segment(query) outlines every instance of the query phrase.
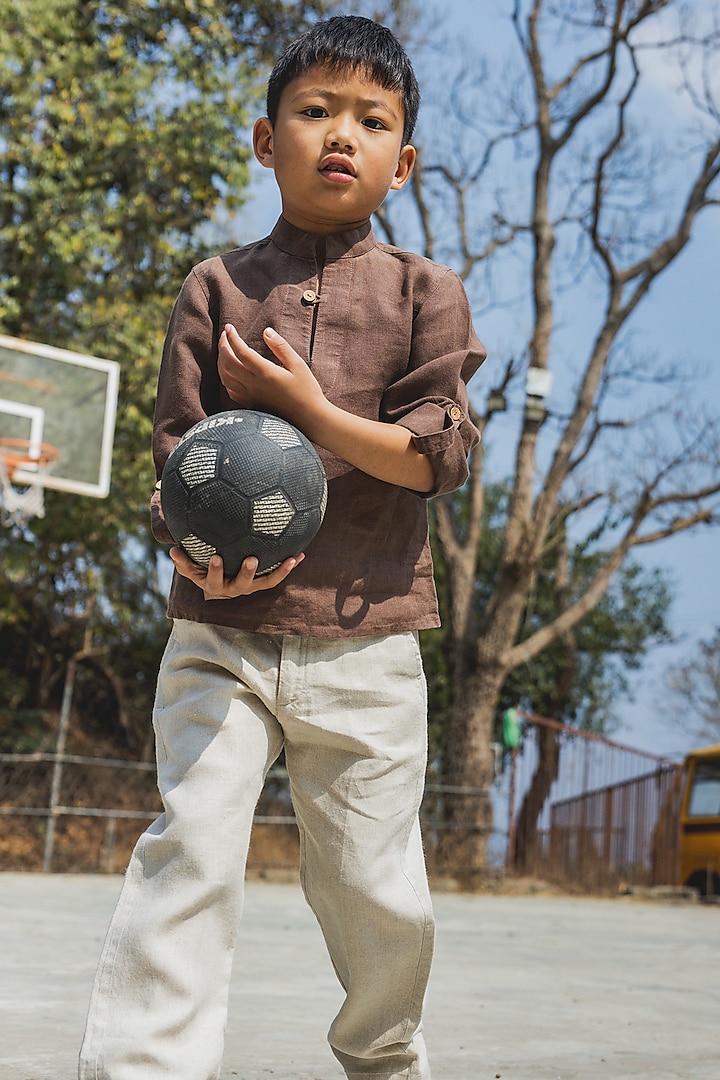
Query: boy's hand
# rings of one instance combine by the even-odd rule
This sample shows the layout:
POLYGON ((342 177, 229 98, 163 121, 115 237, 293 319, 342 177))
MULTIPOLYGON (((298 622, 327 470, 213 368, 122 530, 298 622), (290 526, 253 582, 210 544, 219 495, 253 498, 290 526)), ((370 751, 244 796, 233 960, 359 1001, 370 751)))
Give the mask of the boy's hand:
POLYGON ((287 341, 270 328, 264 329, 264 340, 280 363, 267 360, 245 343, 235 328, 228 324, 221 335, 218 354, 218 369, 220 378, 230 397, 242 407, 270 411, 295 425, 312 442, 377 479, 421 492, 430 492, 435 482, 431 463, 416 448, 409 430, 398 424, 390 424, 346 412, 329 401, 309 367, 287 341))
POLYGON ((264 339, 280 363, 273 363, 248 346, 233 326, 228 324, 220 337, 218 355, 218 369, 221 380, 231 398, 244 408, 254 408, 270 411, 294 424, 302 430, 307 417, 323 409, 327 404, 323 391, 306 363, 288 342, 269 327, 264 332, 264 339))
POLYGON ((251 556, 245 559, 239 572, 234 579, 224 578, 222 560, 217 554, 212 557, 207 570, 197 564, 179 547, 172 547, 169 553, 177 572, 192 581, 202 589, 206 600, 229 599, 271 589, 281 583, 304 558, 304 553, 287 560, 270 573, 255 578, 258 560, 251 556))

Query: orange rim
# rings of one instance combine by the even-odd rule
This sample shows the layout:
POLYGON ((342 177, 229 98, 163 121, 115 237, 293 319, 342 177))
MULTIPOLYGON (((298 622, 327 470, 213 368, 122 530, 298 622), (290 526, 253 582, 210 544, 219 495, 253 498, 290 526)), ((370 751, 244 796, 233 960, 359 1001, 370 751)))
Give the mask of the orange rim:
POLYGON ((25 468, 36 469, 46 469, 53 464, 58 455, 58 450, 49 444, 42 443, 34 448, 30 440, 11 438, 0 438, 0 460, 4 461, 7 471, 10 476, 17 470, 25 468))

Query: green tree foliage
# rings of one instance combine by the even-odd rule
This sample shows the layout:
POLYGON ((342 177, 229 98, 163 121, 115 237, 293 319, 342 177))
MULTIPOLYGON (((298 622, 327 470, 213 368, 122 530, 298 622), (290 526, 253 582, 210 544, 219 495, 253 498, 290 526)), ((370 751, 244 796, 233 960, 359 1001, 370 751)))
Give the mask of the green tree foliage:
MULTIPOLYGON (((497 724, 505 707, 520 705, 537 714, 598 733, 609 733, 617 723, 616 702, 629 694, 628 674, 640 668, 650 646, 671 640, 667 622, 672 596, 664 572, 654 569, 648 570, 630 559, 621 568, 600 602, 569 636, 558 638, 544 651, 509 673, 499 694, 496 711, 497 724)), ((563 542, 551 545, 539 568, 528 600, 519 640, 525 640, 542 627, 550 624, 587 588, 604 556, 587 541, 570 546, 569 552, 563 542)), ((435 550, 436 575, 445 628, 422 635, 430 695, 431 743, 434 760, 439 763, 447 727, 450 676, 444 639, 449 621, 447 581, 441 551, 435 550)), ((503 539, 511 491, 509 482, 486 485, 485 504, 474 589, 474 609, 480 625, 501 564, 503 539)), ((468 491, 461 491, 452 496, 459 522, 467 513, 468 491)))
MULTIPOLYGON (((575 629, 571 648, 560 638, 543 653, 513 671, 504 685, 501 697, 502 708, 520 703, 534 712, 586 730, 607 734, 615 728, 619 720, 616 711, 618 701, 626 700, 630 694, 628 674, 641 668, 651 645, 669 642, 671 636, 666 619, 671 604, 671 594, 662 570, 645 568, 631 560, 622 566, 600 602, 575 629), (562 701, 558 701, 559 672, 570 663, 572 677, 562 701)), ((556 616, 558 608, 553 567, 542 568, 531 602, 521 640, 556 616)), ((596 572, 601 553, 589 554, 579 546, 572 552, 571 593, 579 593, 596 572)))
POLYGON ((1 533, 0 553, 6 572, 0 585, 0 709, 44 709, 58 702, 66 658, 91 646, 93 653, 82 666, 88 696, 111 722, 133 729, 133 708, 146 717, 151 676, 165 632, 146 507, 153 478, 149 449, 157 365, 170 308, 185 275, 197 260, 234 242, 211 227, 216 218, 242 205, 248 182, 248 127, 258 110, 267 67, 278 51, 322 5, 321 0, 289 4, 276 0, 155 0, 0 0, 0 333, 105 357, 121 363, 121 383, 110 499, 103 501, 48 492, 46 519, 31 521, 31 530, 1 533))

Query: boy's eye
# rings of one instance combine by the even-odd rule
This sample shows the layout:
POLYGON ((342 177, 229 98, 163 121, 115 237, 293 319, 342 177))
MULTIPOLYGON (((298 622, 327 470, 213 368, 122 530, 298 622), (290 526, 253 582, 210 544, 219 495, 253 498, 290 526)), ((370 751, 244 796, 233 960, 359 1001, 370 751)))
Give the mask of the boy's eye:
POLYGON ((385 130, 385 125, 382 121, 375 117, 368 117, 363 121, 363 125, 373 130, 385 130))
POLYGON ((306 115, 311 118, 320 119, 325 117, 328 115, 326 110, 319 106, 312 106, 303 110, 304 115, 306 115))

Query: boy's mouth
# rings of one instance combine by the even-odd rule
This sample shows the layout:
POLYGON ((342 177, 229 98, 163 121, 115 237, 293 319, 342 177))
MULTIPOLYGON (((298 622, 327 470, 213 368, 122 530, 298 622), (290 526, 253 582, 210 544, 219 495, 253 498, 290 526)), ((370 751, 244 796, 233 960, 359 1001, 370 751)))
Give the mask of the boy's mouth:
POLYGON ((322 163, 320 168, 320 172, 329 178, 343 179, 345 182, 356 177, 356 173, 353 165, 348 159, 338 155, 333 155, 325 159, 322 163))

